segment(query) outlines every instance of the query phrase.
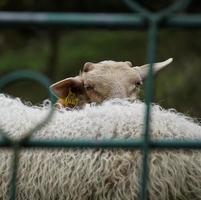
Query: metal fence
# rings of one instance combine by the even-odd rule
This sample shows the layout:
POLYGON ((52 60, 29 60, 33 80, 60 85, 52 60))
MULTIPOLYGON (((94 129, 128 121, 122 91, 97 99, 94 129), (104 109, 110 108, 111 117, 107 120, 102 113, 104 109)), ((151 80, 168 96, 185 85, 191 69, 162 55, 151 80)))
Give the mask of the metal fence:
MULTIPOLYGON (((0 133, 2 137, 0 141, 0 148, 10 148, 13 150, 12 169, 12 177, 10 185, 10 199, 15 199, 16 195, 17 173, 18 165, 20 161, 19 153, 21 149, 28 148, 39 148, 43 149, 48 148, 113 148, 136 149, 140 149, 143 154, 143 161, 140 199, 144 200, 148 198, 147 188, 149 168, 149 154, 151 150, 156 149, 201 149, 201 141, 183 141, 175 140, 155 141, 150 139, 149 134, 151 102, 153 91, 153 76, 152 67, 154 62, 157 43, 157 34, 160 27, 188 28, 192 27, 197 28, 201 28, 201 15, 180 15, 174 14, 185 8, 190 4, 191 0, 178 0, 164 10, 154 13, 140 6, 137 2, 130 0, 123 0, 126 5, 132 10, 133 14, 115 14, 63 13, 33 13, 25 12, 21 13, 17 12, 0 12, 0 22, 1 28, 7 27, 32 26, 38 27, 87 28, 104 28, 133 29, 144 27, 147 31, 148 35, 148 40, 147 57, 150 64, 150 69, 146 84, 145 98, 146 106, 144 125, 144 135, 143 139, 139 141, 129 140, 103 140, 99 141, 87 140, 75 140, 71 141, 67 140, 42 140, 32 139, 31 137, 35 132, 43 127, 53 115, 54 111, 53 107, 44 121, 43 121, 27 133, 24 137, 17 141, 12 140, 1 128, 0 133)), ((7 84, 22 78, 32 79, 37 81, 48 89, 49 83, 48 79, 38 74, 24 71, 13 73, 0 79, 0 90, 7 84)))

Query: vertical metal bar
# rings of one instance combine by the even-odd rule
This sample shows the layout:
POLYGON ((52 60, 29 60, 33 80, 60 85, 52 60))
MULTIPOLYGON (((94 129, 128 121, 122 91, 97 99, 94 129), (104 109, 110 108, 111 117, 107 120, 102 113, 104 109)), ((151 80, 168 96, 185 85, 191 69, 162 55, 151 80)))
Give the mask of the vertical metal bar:
POLYGON ((156 49, 156 43, 157 25, 157 21, 152 19, 153 20, 149 19, 148 38, 148 51, 147 53, 148 57, 148 61, 150 65, 148 76, 145 85, 145 100, 146 104, 145 121, 144 133, 143 152, 143 167, 141 181, 141 195, 139 199, 144 200, 148 199, 148 192, 149 172, 149 144, 150 136, 149 132, 150 128, 151 110, 151 103, 153 95, 153 65, 155 57, 156 49))
POLYGON ((12 172, 11 173, 12 175, 11 180, 9 186, 10 184, 10 200, 14 200, 16 199, 16 195, 17 179, 17 173, 19 161, 19 154, 20 152, 19 147, 18 145, 14 145, 13 150, 14 150, 13 155, 11 162, 11 168, 12 172))

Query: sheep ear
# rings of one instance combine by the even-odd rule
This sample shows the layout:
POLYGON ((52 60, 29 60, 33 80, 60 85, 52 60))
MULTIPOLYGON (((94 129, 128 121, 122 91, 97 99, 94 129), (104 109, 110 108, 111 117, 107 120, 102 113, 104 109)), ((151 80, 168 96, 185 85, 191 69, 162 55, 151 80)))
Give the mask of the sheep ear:
POLYGON ((69 92, 69 89, 72 88, 82 88, 83 84, 80 77, 78 76, 74 77, 73 77, 61 80, 62 81, 57 82, 50 86, 50 89, 54 94, 56 96, 59 98, 63 98, 67 96, 69 92))
MULTIPOLYGON (((173 61, 173 58, 171 58, 167 59, 168 60, 162 62, 156 63, 153 64, 153 73, 155 74, 162 69, 168 65, 173 61)), ((142 79, 143 80, 147 77, 149 70, 150 64, 144 64, 146 65, 138 66, 134 67, 134 69, 135 69, 139 72, 142 79)))
POLYGON ((83 70, 85 72, 91 71, 94 67, 94 63, 90 62, 86 62, 84 65, 83 70))

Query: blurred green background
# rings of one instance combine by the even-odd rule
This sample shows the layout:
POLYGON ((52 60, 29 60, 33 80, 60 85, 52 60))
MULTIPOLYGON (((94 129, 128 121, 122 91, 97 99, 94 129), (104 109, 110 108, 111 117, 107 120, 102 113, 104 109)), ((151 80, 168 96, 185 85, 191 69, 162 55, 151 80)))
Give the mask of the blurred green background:
MULTIPOLYGON (((140 65, 147 62, 147 34, 146 30, 99 30, 95 29, 91 30, 67 29, 39 29, 34 27, 24 28, 1 29, 0 34, 0 77, 4 75, 19 69, 30 69, 41 73, 49 77, 52 82, 71 76, 78 74, 84 63, 88 61, 95 62, 106 60, 124 61, 129 60, 135 65, 140 65)), ((156 61, 162 61, 173 56, 174 62, 156 76, 154 101, 155 102, 166 108, 173 108, 178 111, 196 118, 201 117, 201 86, 200 82, 201 76, 201 29, 160 29, 158 36, 158 40, 156 61)), ((73 12, 112 12, 121 13, 130 11, 121 1, 111 0, 109 1, 95 0, 66 0, 54 1, 46 0, 39 2, 32 0, 27 1, 23 0, 14 1, 8 0, 0 0, 0 11, 40 11, 73 12)), ((35 104, 41 103, 47 96, 47 91, 37 83, 30 81, 19 81, 14 84, 9 85, 5 88, 4 92, 14 96, 18 96, 23 100, 30 101, 35 104)), ((139 3, 151 10, 155 11, 163 8, 169 5, 173 1, 163 0, 154 1, 146 0, 141 0, 139 3)), ((201 0, 193 0, 189 7, 182 12, 186 14, 195 14, 201 12, 201 0)), ((141 98, 143 100, 143 93, 141 98)))

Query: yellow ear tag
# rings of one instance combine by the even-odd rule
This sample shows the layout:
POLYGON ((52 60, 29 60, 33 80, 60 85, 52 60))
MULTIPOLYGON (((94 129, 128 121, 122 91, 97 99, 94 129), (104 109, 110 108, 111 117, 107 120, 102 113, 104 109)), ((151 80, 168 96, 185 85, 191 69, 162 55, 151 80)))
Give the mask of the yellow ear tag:
POLYGON ((72 89, 69 89, 69 92, 67 97, 66 98, 62 98, 62 102, 65 107, 71 107, 71 108, 75 107, 78 103, 79 101, 75 94, 70 90, 72 89))

